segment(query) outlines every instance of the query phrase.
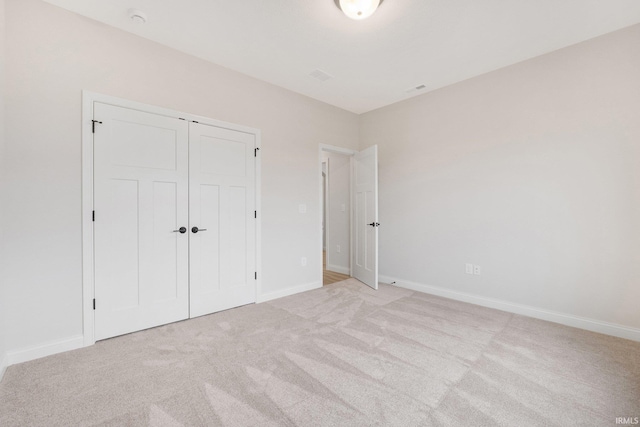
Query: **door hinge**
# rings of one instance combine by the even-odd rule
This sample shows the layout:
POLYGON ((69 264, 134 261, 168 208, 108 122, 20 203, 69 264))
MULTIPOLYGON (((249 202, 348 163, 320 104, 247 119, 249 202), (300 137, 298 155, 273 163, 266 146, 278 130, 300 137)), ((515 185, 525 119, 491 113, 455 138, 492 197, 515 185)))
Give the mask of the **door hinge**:
POLYGON ((254 157, 257 157, 257 152, 261 149, 258 147, 257 146, 254 150, 254 157))
POLYGON ((256 281, 257 279, 257 273, 256 271, 254 275, 255 279, 256 281))
POLYGON ((102 121, 94 120, 92 120, 92 133, 95 133, 95 127, 96 123, 100 124, 104 123, 102 121))
POLYGON ((254 218, 257 218, 257 211, 254 211, 254 218))
POLYGON ((97 309, 96 308, 96 301, 94 297, 93 302, 93 310, 97 309))
POLYGON ((95 222, 95 211, 96 210, 92 211, 92 221, 95 222))

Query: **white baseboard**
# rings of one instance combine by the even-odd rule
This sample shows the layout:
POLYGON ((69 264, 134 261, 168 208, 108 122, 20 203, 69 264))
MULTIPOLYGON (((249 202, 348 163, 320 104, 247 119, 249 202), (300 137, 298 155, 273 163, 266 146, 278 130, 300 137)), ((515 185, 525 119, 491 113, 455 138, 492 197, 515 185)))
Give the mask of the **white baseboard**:
POLYGON ((381 275, 378 280, 383 283, 389 283, 399 287, 460 301, 522 315, 604 334, 636 341, 640 341, 640 329, 603 321, 571 315, 530 306, 523 305, 510 302, 442 288, 381 275))
POLYGON ((346 267, 329 264, 326 266, 326 270, 342 274, 349 275, 350 275, 350 268, 346 267))
POLYGON ((260 303, 284 297, 307 291, 317 289, 322 287, 322 281, 318 282, 314 282, 306 284, 300 285, 277 291, 266 293, 259 295, 257 299, 257 303, 260 303))
POLYGON ((7 352, 8 365, 12 365, 29 361, 55 354, 84 347, 84 338, 82 334, 74 337, 54 341, 22 349, 7 352))
POLYGON ((3 353, 0 358, 0 381, 2 381, 5 372, 9 364, 8 359, 7 353, 3 353))

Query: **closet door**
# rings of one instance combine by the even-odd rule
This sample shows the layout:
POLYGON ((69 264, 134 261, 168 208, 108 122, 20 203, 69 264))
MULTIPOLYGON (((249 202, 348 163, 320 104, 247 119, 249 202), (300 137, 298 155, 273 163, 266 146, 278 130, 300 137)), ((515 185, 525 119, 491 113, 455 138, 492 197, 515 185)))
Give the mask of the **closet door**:
POLYGON ((190 188, 189 193, 190 225, 190 316, 194 317, 251 303, 256 301, 255 258, 255 156, 255 135, 197 123, 189 123, 190 188))
POLYGON ((95 211, 94 234, 95 278, 95 336, 98 340, 184 319, 189 317, 188 280, 188 175, 188 124, 182 120, 105 104, 94 103, 94 118, 103 123, 95 125, 94 144, 94 205, 95 211), (178 232, 183 226, 185 233, 178 232))

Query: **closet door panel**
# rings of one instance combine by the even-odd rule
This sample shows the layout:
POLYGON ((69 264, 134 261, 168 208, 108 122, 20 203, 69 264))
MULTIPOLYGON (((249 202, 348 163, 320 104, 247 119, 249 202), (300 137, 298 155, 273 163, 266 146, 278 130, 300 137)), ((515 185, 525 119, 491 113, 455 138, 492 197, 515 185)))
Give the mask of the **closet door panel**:
POLYGON ((247 133, 190 122, 189 134, 190 160, 190 228, 197 227, 200 231, 191 233, 190 250, 191 291, 190 296, 191 317, 198 316, 255 302, 256 296, 255 271, 255 160, 254 156, 255 136, 247 133))
POLYGON ((195 237, 192 233, 191 254, 191 292, 197 295, 208 295, 219 292, 221 280, 220 267, 220 185, 212 185, 202 184, 196 189, 192 189, 192 195, 197 195, 198 199, 191 202, 191 208, 193 212, 191 220, 192 224, 206 224, 206 232, 199 232, 195 237))
MULTIPOLYGON (((247 234, 248 234, 246 217, 247 207, 247 201, 246 188, 237 186, 231 186, 227 188, 227 205, 228 211, 227 222, 227 226, 224 231, 225 235, 224 240, 227 244, 224 256, 224 274, 226 287, 240 287, 250 285, 247 281, 247 234)), ((255 280, 251 277, 251 281, 255 280)))
POLYGON ((102 123, 96 127, 94 138, 94 257, 95 336, 98 340, 189 318, 188 285, 188 234, 173 232, 188 223, 188 124, 182 120, 112 105, 94 103, 94 117, 102 123))

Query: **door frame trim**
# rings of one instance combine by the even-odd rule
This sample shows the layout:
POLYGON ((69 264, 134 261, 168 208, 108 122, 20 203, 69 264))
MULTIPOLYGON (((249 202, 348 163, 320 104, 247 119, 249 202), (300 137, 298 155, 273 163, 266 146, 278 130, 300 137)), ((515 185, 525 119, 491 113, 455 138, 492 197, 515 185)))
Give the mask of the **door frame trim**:
MULTIPOLYGON (((261 131, 257 129, 179 111, 146 104, 89 91, 82 90, 82 121, 81 130, 82 134, 81 151, 82 173, 81 205, 82 231, 82 296, 83 318, 83 343, 85 347, 95 344, 95 336, 94 332, 95 320, 93 307, 94 289, 94 245, 93 222, 94 191, 93 174, 94 158, 92 124, 94 117, 93 107, 95 102, 117 106, 159 115, 177 118, 246 133, 254 135, 256 148, 261 149, 261 131)), ((256 286, 256 303, 262 293, 261 244, 261 214, 256 217, 256 240, 255 257, 257 275, 256 286)), ((255 209, 262 214, 261 207, 261 156, 256 156, 255 167, 255 209)))

